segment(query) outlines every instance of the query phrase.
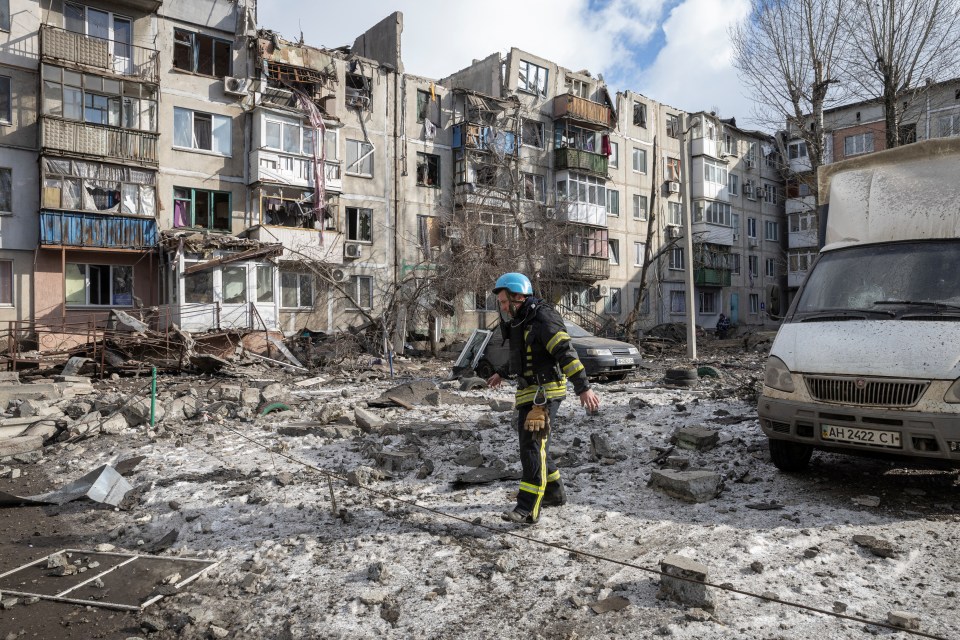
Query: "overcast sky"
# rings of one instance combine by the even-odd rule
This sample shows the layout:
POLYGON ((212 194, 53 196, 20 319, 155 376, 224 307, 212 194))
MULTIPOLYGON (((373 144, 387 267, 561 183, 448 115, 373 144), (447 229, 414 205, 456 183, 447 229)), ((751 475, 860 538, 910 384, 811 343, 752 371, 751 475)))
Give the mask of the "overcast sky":
POLYGON ((351 44, 357 36, 397 9, 404 14, 402 57, 406 72, 438 79, 496 52, 506 52, 512 45, 574 70, 587 69, 594 75, 601 74, 614 91, 630 89, 685 111, 715 110, 723 117, 736 116, 739 126, 751 126, 752 102, 741 87, 731 61, 728 27, 746 14, 750 0, 480 0, 356 0, 352 1, 258 0, 258 25, 278 32, 287 40, 298 40, 302 32, 305 44, 330 48, 351 44))

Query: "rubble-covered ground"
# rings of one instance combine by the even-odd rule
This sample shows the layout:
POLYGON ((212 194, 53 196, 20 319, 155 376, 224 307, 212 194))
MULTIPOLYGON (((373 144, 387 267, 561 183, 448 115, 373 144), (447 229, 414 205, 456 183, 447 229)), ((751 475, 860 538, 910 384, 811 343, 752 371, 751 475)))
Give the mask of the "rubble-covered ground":
MULTIPOLYGON (((665 637, 697 639, 910 637, 908 633, 870 624, 895 619, 934 637, 960 638, 960 530, 960 496, 956 472, 901 467, 888 462, 818 453, 805 474, 782 474, 772 466, 756 419, 755 394, 764 354, 731 348, 708 350, 699 363, 712 365, 692 388, 664 386, 664 369, 682 366, 681 358, 658 358, 635 378, 595 387, 603 402, 600 414, 588 417, 569 394, 551 444, 567 488, 568 505, 546 509, 538 525, 519 529, 499 519, 514 502, 519 467, 510 388, 462 390, 460 381, 449 380, 449 360, 398 361, 393 379, 382 364, 298 377, 277 369, 253 368, 218 377, 167 376, 159 381, 162 421, 151 430, 134 395, 144 388, 145 378, 94 381, 95 392, 27 407, 59 422, 55 442, 34 455, 0 460, 0 490, 25 495, 60 486, 103 464, 144 457, 126 477, 135 487, 118 509, 81 500, 58 507, 0 508, 0 574, 66 546, 88 550, 107 543, 119 550, 218 560, 211 572, 138 614, 44 602, 28 605, 0 595, 0 638, 586 638, 665 637), (709 583, 734 589, 709 588, 700 608, 661 593, 660 561, 673 554, 704 564, 709 583), (662 478, 700 469, 719 495, 688 501, 662 490, 662 478), (292 410, 258 415, 269 403, 283 403, 292 410), (814 612, 770 599, 842 614, 856 620, 814 612), (483 473, 505 479, 472 483, 483 473)), ((23 404, 17 400, 4 415, 14 419, 23 404)), ((106 585, 107 602, 123 587, 106 585)))

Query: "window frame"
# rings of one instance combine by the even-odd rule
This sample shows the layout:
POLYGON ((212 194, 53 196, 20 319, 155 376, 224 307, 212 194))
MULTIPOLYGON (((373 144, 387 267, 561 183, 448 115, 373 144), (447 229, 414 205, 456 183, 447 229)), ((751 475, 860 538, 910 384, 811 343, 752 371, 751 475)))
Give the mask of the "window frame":
POLYGON ((539 149, 545 148, 545 127, 542 121, 530 118, 523 118, 521 122, 521 145, 539 149), (534 141, 529 141, 528 128, 535 129, 534 141))
POLYGON ((740 193, 739 184, 739 176, 732 172, 728 172, 728 176, 727 189, 728 195, 734 197, 739 197, 740 193))
POLYGON ((0 124, 12 124, 12 79, 10 76, 0 75, 0 124))
POLYGON ((698 313, 702 315, 718 315, 720 305, 718 303, 719 293, 714 291, 698 291, 698 313), (709 305, 706 305, 707 301, 711 301, 709 305))
POLYGON ((748 298, 749 308, 749 315, 759 315, 760 311, 760 305, 759 294, 755 293, 750 293, 748 298))
POLYGON ((7 259, 0 259, 0 307, 13 307, 15 298, 14 261, 7 259))
POLYGON ((608 238, 608 258, 610 265, 615 266, 620 265, 620 246, 619 239, 615 238, 608 238))
POLYGON ((354 310, 368 310, 373 308, 373 290, 374 280, 372 276, 364 275, 353 275, 350 282, 352 291, 353 302, 357 303, 357 307, 350 307, 354 310), (361 300, 362 295, 361 287, 362 283, 368 283, 369 287, 367 299, 361 300), (367 306, 363 306, 365 301, 367 306))
POLYGON ((179 27, 174 27, 172 68, 182 72, 190 73, 207 77, 222 78, 232 75, 233 41, 193 31, 179 27), (178 47, 184 47, 187 43, 178 41, 178 34, 189 36, 189 69, 178 65, 178 47), (201 64, 200 54, 201 42, 209 41, 210 50, 210 74, 200 70, 201 64), (222 73, 218 73, 217 64, 218 59, 217 52, 218 44, 221 48, 225 44, 227 54, 226 61, 227 69, 222 73))
POLYGON ((608 294, 604 299, 604 314, 619 316, 622 312, 622 287, 608 287, 608 294))
POLYGON ((779 221, 764 220, 764 241, 779 241, 779 221))
POLYGON ((844 157, 850 157, 874 152, 875 148, 874 131, 864 131, 859 133, 850 135, 844 137, 844 157), (848 151, 848 145, 853 148, 848 151))
POLYGON ((232 232, 233 220, 232 192, 226 191, 212 190, 173 186, 173 198, 174 204, 172 213, 174 229, 206 229, 212 231, 232 232), (197 215, 197 193, 209 194, 207 216, 211 226, 200 226, 196 225, 197 215), (228 212, 227 227, 217 227, 216 210, 217 196, 227 195, 227 208, 228 212), (190 225, 176 226, 176 201, 190 202, 190 225), (189 192, 189 198, 177 195, 178 190, 189 192))
POLYGON ((423 152, 417 152, 416 177, 416 185, 436 189, 440 189, 441 169, 441 159, 440 155, 423 152))
POLYGON ((549 73, 548 69, 527 60, 520 59, 518 64, 517 83, 517 90, 526 93, 536 95, 547 96, 548 90, 549 73), (533 83, 531 86, 531 77, 530 73, 531 69, 536 70, 532 79, 533 83), (541 73, 542 71, 542 84, 541 81, 541 73))
POLYGON ((685 290, 671 290, 669 299, 670 305, 670 314, 674 315, 685 314, 686 312, 686 301, 685 290))
POLYGON ((232 157, 232 148, 233 122, 231 117, 213 113, 193 110, 174 106, 174 127, 172 148, 179 151, 197 152, 225 157, 232 157), (197 115, 210 117, 210 149, 197 146, 198 142, 196 133, 197 115), (177 130, 178 122, 182 124, 184 115, 189 115, 191 146, 178 145, 178 137, 183 137, 183 133, 178 134, 177 130), (218 150, 216 142, 219 137, 213 133, 218 129, 218 121, 221 126, 225 123, 227 128, 226 137, 229 147, 226 151, 218 150), (181 115, 178 119, 178 111, 181 115))
POLYGON ((683 271, 685 267, 684 250, 682 247, 672 247, 668 252, 668 269, 674 271, 683 271))
POLYGON ((644 258, 645 257, 646 243, 641 241, 634 241, 634 262, 633 266, 642 267, 644 258))
POLYGON ((755 240, 757 239, 757 219, 754 217, 747 217, 747 228, 746 232, 747 238, 755 240))
POLYGON ((607 188, 606 191, 606 211, 608 216, 616 217, 620 217, 620 201, 619 197, 620 193, 619 190, 607 188))
POLYGON ((632 171, 636 173, 646 174, 648 169, 647 154, 647 149, 636 147, 632 147, 632 171), (642 163, 638 162, 638 158, 642 158, 642 163), (642 169, 637 167, 642 165, 642 169))
POLYGON ((134 306, 135 286, 135 265, 121 265, 67 262, 67 267, 75 266, 83 267, 84 291, 84 302, 68 301, 67 290, 67 278, 69 274, 65 271, 63 284, 64 288, 64 308, 98 307, 96 308, 112 307, 129 308, 134 306), (108 279, 109 284, 108 303, 90 302, 93 287, 91 283, 90 267, 95 267, 100 269, 107 268, 109 272, 108 279), (115 269, 129 269, 129 277, 130 289, 128 302, 115 302, 114 285, 116 281, 115 269))
POLYGON ((373 209, 365 207, 348 207, 344 208, 344 220, 345 224, 344 235, 346 241, 369 244, 373 244, 373 209), (366 217, 366 225, 363 224, 366 217), (364 233, 364 227, 366 227, 366 233, 364 233), (368 237, 359 237, 364 235, 368 237))
POLYGON ((649 200, 647 196, 643 194, 634 194, 632 198, 633 219, 640 221, 648 221, 649 217, 649 200))
POLYGON ((767 277, 773 278, 777 277, 776 259, 768 257, 764 261, 765 268, 764 271, 764 275, 767 277))
POLYGON ((640 101, 634 100, 633 103, 633 122, 634 126, 638 126, 641 128, 647 128, 647 104, 640 101))
POLYGON ((361 140, 357 140, 346 138, 346 165, 344 171, 347 175, 368 178, 373 178, 375 175, 375 167, 374 160, 373 145, 368 142, 361 140), (351 155, 351 146, 356 145, 356 151, 355 160, 351 163, 350 159, 351 155), (365 165, 369 165, 369 173, 363 172, 365 165), (369 151, 368 157, 361 162, 358 160, 363 157, 369 151))
POLYGON ((619 169, 619 143, 615 141, 609 140, 610 150, 610 154, 608 157, 608 168, 613 169, 619 169))
POLYGON ((316 302, 316 277, 311 273, 279 269, 280 287, 280 298, 278 302, 280 309, 313 309, 316 302), (296 281, 293 290, 296 295, 296 306, 290 306, 285 304, 285 290, 290 289, 284 286, 284 277, 294 276, 296 281), (311 299, 309 304, 304 304, 302 295, 305 283, 309 288, 309 294, 311 299))

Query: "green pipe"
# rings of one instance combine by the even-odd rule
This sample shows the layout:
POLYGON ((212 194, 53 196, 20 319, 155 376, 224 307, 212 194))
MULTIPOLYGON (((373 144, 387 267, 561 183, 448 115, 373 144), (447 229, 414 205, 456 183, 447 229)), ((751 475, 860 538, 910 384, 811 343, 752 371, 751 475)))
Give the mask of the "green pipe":
POLYGON ((157 374, 156 367, 152 367, 151 394, 151 408, 150 421, 151 427, 152 429, 155 425, 156 392, 157 374))

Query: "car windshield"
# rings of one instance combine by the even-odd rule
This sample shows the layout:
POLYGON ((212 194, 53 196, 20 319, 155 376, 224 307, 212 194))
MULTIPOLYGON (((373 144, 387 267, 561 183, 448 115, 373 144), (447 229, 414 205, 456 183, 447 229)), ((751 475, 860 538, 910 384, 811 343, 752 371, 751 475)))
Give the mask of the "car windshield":
POLYGON ((569 321, 565 321, 566 330, 572 339, 573 338, 592 337, 593 335, 578 325, 574 323, 569 321))
POLYGON ((802 317, 832 311, 867 311, 867 317, 882 319, 893 315, 890 310, 915 312, 917 307, 927 305, 933 308, 960 305, 960 241, 921 241, 845 248, 823 253, 808 277, 796 308, 796 314, 802 317))

